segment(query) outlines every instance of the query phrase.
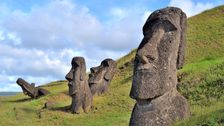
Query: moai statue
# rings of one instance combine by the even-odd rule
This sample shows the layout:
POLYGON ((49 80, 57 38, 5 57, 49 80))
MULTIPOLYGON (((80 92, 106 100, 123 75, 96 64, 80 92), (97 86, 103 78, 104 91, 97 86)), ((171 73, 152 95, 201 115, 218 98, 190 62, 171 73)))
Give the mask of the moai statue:
POLYGON ((35 87, 35 84, 33 83, 30 84, 21 78, 18 78, 16 82, 22 89, 24 94, 30 96, 32 98, 38 98, 38 97, 46 95, 50 93, 48 90, 38 87, 35 87))
POLYGON ((106 59, 102 61, 100 66, 94 67, 93 67, 90 69, 91 73, 89 74, 89 78, 88 82, 93 96, 94 95, 96 94, 100 95, 104 93, 108 90, 108 87, 111 81, 112 80, 115 73, 116 67, 116 62, 114 60, 107 58, 109 59, 106 59))
POLYGON ((182 67, 184 59, 185 42, 186 26, 186 15, 181 9, 173 7, 169 7, 153 12, 149 17, 143 27, 143 31, 144 37, 142 41, 137 50, 134 63, 134 72, 132 86, 130 94, 130 97, 136 100, 136 103, 133 109, 129 125, 132 126, 167 126, 171 125, 173 121, 187 117, 189 114, 188 102, 183 96, 178 93, 176 89, 177 81, 177 69, 182 67))
POLYGON ((80 113, 80 109, 82 108, 84 112, 88 112, 92 105, 92 95, 87 81, 86 72, 86 66, 85 61, 83 57, 74 57, 71 63, 72 67, 68 74, 64 77, 69 81, 68 85, 69 89, 69 94, 72 98, 71 110, 73 114, 74 113, 78 114, 80 113))

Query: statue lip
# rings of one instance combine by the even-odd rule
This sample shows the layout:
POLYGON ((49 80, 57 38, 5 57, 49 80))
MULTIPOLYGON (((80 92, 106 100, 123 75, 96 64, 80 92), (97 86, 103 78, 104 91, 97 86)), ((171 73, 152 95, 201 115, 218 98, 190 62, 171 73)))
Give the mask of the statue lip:
POLYGON ((136 105, 140 111, 146 111, 144 112, 151 111, 153 110, 153 104, 151 103, 152 99, 137 99, 137 104, 136 105))

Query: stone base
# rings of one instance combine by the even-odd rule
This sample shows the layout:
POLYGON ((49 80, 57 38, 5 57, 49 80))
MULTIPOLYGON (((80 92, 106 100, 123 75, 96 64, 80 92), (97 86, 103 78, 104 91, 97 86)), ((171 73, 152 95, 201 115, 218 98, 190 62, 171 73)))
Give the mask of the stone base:
POLYGON ((172 90, 159 97, 156 98, 150 101, 151 100, 141 100, 137 101, 133 110, 132 113, 129 126, 168 126, 172 124, 175 120, 179 120, 188 117, 189 113, 189 109, 187 100, 181 95, 178 93, 176 89, 172 89, 172 90))

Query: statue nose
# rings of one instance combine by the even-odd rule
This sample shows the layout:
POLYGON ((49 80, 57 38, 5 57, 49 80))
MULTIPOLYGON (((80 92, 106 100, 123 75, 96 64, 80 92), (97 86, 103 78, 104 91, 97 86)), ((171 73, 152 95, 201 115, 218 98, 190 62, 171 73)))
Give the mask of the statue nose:
POLYGON ((149 63, 147 57, 143 55, 140 56, 138 55, 139 58, 141 63, 145 64, 149 63))
POLYGON ((148 64, 149 62, 146 56, 142 54, 137 54, 138 59, 141 64, 148 64))
POLYGON ((139 58, 140 63, 144 64, 153 63, 156 59, 157 58, 153 55, 149 55, 145 56, 146 55, 137 54, 138 60, 139 58))
POLYGON ((154 60, 155 62, 156 58, 150 55, 147 56, 143 55, 139 55, 138 53, 137 58, 138 56, 139 66, 136 68, 140 70, 145 69, 153 69, 151 68, 156 69, 157 68, 154 64, 154 60))
POLYGON ((73 79, 73 75, 70 69, 69 73, 64 77, 69 81, 72 81, 73 79))

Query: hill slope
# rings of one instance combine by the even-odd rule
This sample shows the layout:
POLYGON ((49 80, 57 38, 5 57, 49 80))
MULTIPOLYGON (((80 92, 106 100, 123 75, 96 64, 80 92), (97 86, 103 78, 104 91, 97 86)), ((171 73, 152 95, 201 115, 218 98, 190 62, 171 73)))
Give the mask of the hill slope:
POLYGON ((224 48, 223 50, 224 44, 224 6, 220 6, 213 9, 209 10, 208 10, 198 15, 192 17, 188 19, 187 41, 186 60, 187 63, 190 63, 199 61, 203 59, 209 59, 217 57, 222 57, 224 53, 224 48))
MULTIPOLYGON (((43 126, 47 125, 62 126, 70 125, 81 126, 124 126, 128 125, 129 119, 135 101, 128 97, 131 85, 132 75, 133 61, 135 54, 135 49, 132 52, 118 60, 117 71, 111 84, 109 90, 109 92, 102 96, 94 97, 94 106, 91 112, 87 114, 83 113, 78 115, 73 115, 68 112, 67 109, 72 99, 67 94, 67 81, 59 81, 48 84, 42 87, 49 90, 53 93, 49 95, 36 100, 30 100, 26 95, 25 97, 22 93, 15 96, 5 97, 0 97, 0 126, 34 125, 43 126), (53 104, 47 109, 43 109, 45 101, 53 104)), ((224 91, 224 41, 224 5, 216 8, 209 10, 188 19, 187 43, 186 58, 186 63, 182 70, 178 72, 179 81, 178 89, 188 100, 191 106, 192 117, 182 122, 178 122, 174 125, 189 125, 193 126, 196 125, 200 126, 205 125, 224 125, 224 91)))

